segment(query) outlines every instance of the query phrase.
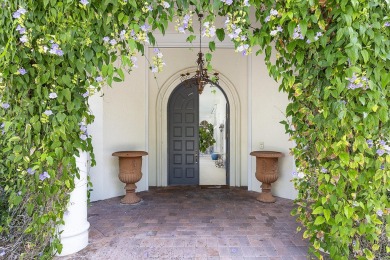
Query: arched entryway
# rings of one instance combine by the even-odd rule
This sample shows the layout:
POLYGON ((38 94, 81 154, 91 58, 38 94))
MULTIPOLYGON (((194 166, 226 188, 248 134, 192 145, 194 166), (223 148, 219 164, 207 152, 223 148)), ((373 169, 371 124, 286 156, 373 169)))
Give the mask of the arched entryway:
POLYGON ((206 84, 202 94, 198 94, 198 86, 195 79, 189 79, 180 83, 172 92, 169 98, 168 105, 167 131, 168 135, 168 185, 227 185, 230 183, 229 176, 230 156, 229 133, 230 129, 229 118, 229 104, 225 93, 218 85, 211 82, 206 84))
MULTIPOLYGON (((157 155, 157 186, 165 186, 169 185, 168 180, 168 162, 169 158, 168 153, 168 105, 171 95, 181 83, 180 78, 180 74, 188 72, 192 73, 195 72, 196 68, 186 68, 176 73, 170 77, 160 89, 158 94, 156 110, 157 128, 156 127, 157 155)), ((240 120, 241 106, 237 92, 233 85, 227 77, 220 73, 219 88, 224 92, 226 99, 230 104, 229 122, 227 127, 230 131, 229 138, 230 142, 229 167, 229 177, 227 183, 231 186, 241 186, 240 173, 241 161, 240 152, 241 146, 240 142, 241 130, 240 120)))

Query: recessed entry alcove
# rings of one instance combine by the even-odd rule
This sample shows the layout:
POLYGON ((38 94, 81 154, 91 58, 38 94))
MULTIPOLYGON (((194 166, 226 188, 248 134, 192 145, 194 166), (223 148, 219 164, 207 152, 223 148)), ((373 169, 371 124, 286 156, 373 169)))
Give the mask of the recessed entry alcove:
POLYGON ((229 161, 230 157, 229 148, 229 106, 225 95, 223 91, 218 85, 211 82, 207 83, 202 92, 198 91, 198 86, 195 79, 189 79, 180 83, 172 92, 169 98, 168 105, 167 131, 168 137, 168 185, 229 185, 229 161))

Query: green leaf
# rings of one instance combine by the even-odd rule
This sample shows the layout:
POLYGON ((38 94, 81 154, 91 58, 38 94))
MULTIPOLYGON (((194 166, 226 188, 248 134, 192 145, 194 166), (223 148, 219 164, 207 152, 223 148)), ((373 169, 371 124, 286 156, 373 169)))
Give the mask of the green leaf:
POLYGON ((125 76, 123 70, 120 68, 118 68, 117 71, 116 71, 122 82, 123 80, 124 82, 125 76))
POLYGON ((128 40, 128 44, 130 48, 131 51, 135 51, 137 49, 137 45, 135 41, 133 40, 135 39, 129 38, 128 40))
POLYGON ((196 36, 195 35, 191 35, 187 37, 186 41, 192 43, 196 38, 196 36))
POLYGON ((91 61, 94 55, 94 54, 93 50, 89 48, 90 49, 86 49, 84 52, 84 56, 87 62, 91 61))
POLYGON ((210 53, 206 53, 205 56, 206 61, 209 62, 210 62, 212 58, 212 54, 210 53))
POLYGON ((296 56, 298 63, 298 64, 302 64, 304 59, 304 53, 302 52, 298 52, 296 55, 296 56))
POLYGON ((296 29, 296 23, 294 21, 290 21, 287 28, 288 28, 288 30, 290 37, 292 37, 295 29, 296 29))
POLYGON ((340 158, 342 163, 345 165, 349 163, 349 154, 346 152, 341 152, 339 155, 340 158))
POLYGON ((122 79, 117 77, 113 77, 113 81, 118 82, 122 82, 123 80, 122 79))
POLYGON ((294 50, 297 44, 297 41, 295 40, 293 41, 292 41, 287 45, 287 49, 289 53, 292 53, 294 50))
POLYGON ((62 93, 66 99, 66 100, 70 102, 71 100, 71 91, 68 89, 64 89, 62 92, 62 93))
POLYGON ((367 51, 366 50, 362 50, 361 53, 365 64, 366 63, 369 61, 369 55, 367 51))
POLYGON ((79 72, 82 73, 84 72, 84 66, 85 66, 79 59, 77 60, 76 61, 76 66, 79 72))
POLYGON ((323 212, 323 207, 321 206, 317 207, 312 213, 313 214, 322 214, 323 212))
POLYGON ((302 35, 305 36, 307 31, 307 22, 308 21, 304 20, 299 23, 300 25, 302 35))
POLYGON ((214 41, 210 41, 209 43, 209 47, 210 51, 214 51, 216 47, 215 42, 214 41))
POLYGON ((378 110, 379 119, 384 123, 386 123, 389 119, 389 112, 386 108, 382 107, 378 110))
POLYGON ((149 41, 152 46, 153 46, 157 43, 156 42, 155 38, 151 32, 150 32, 146 35, 148 35, 149 41))
POLYGON ((108 74, 108 66, 107 65, 103 65, 102 68, 101 72, 103 77, 106 77, 108 74))
POLYGON ((63 83, 67 85, 67 86, 71 86, 72 85, 70 76, 67 74, 66 74, 61 77, 63 83))
POLYGON ((315 225, 317 226, 323 224, 325 222, 325 218, 323 216, 319 216, 317 217, 316 218, 314 224, 315 225))
POLYGON ((129 0, 129 4, 130 3, 132 7, 137 8, 137 5, 136 0, 129 0))
POLYGON ((328 209, 324 209, 324 213, 323 211, 326 221, 329 221, 331 213, 332 212, 328 209))
POLYGON ((363 251, 365 255, 368 260, 372 260, 376 257, 375 256, 369 249, 365 248, 363 251))
POLYGON ((20 137, 18 136, 14 136, 10 138, 9 141, 10 142, 19 141, 20 139, 20 137))
POLYGON ((118 16, 118 20, 121 21, 122 21, 123 17, 124 19, 125 14, 122 12, 120 12, 118 16))
POLYGON ((353 215, 353 209, 351 207, 347 206, 345 206, 344 209, 344 213, 345 215, 348 219, 352 217, 351 216, 353 215))
POLYGON ((213 10, 218 11, 220 7, 221 3, 221 0, 214 0, 213 3, 213 10))
POLYGON ((225 38, 225 32, 223 28, 218 28, 216 31, 216 33, 218 40, 222 42, 225 38))

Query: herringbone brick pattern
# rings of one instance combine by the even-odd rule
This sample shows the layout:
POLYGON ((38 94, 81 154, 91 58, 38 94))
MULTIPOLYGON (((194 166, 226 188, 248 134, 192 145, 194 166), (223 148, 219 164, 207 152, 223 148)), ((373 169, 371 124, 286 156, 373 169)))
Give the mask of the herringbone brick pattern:
POLYGON ((92 203, 87 217, 91 225, 90 234, 90 246, 76 254, 58 259, 233 259, 267 259, 272 260, 281 259, 308 259, 307 253, 308 243, 302 240, 302 235, 296 233, 297 224, 290 214, 294 203, 290 200, 279 198, 272 205, 259 202, 255 199, 258 194, 241 188, 219 189, 203 189, 199 187, 169 187, 167 188, 153 188, 149 191, 138 193, 144 200, 136 206, 120 205, 120 197, 92 203))

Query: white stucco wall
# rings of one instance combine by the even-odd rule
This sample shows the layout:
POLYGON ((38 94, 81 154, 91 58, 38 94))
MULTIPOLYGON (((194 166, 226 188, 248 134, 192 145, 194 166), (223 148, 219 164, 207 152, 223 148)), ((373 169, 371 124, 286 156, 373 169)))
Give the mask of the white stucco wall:
MULTIPOLYGON (((118 180, 119 167, 118 158, 112 156, 112 152, 127 150, 137 150, 148 151, 147 142, 147 132, 146 125, 148 112, 146 108, 147 100, 147 86, 145 74, 145 66, 146 62, 144 58, 139 58, 139 69, 134 70, 130 75, 126 75, 126 80, 120 83, 116 83, 112 88, 106 86, 101 93, 97 93, 90 99, 91 111, 95 116, 95 123, 88 128, 93 139, 94 152, 96 156, 97 165, 90 169, 91 180, 94 186, 91 195, 91 201, 104 199, 125 194, 124 184, 118 180)), ((147 178, 148 180, 148 166, 147 157, 143 157, 143 177, 137 184, 139 191, 148 189, 147 178)))
MULTIPOLYGON (((251 95, 249 96, 252 110, 251 113, 251 151, 260 150, 260 142, 264 142, 264 150, 273 151, 278 151, 284 153, 284 157, 279 159, 279 178, 272 186, 272 191, 274 195, 286 198, 294 199, 297 193, 291 182, 294 165, 293 157, 289 153, 289 149, 293 147, 293 143, 289 140, 289 136, 285 134, 285 128, 279 122, 285 120, 285 109, 288 104, 288 98, 287 94, 278 92, 279 85, 270 76, 269 78, 263 55, 256 56, 253 54, 251 62, 252 64, 251 83, 251 95)), ((255 178, 255 158, 252 156, 250 169, 253 171, 250 190, 259 191, 261 183, 255 178)))
MULTIPOLYGON (((156 109, 158 101, 159 91, 178 72, 194 66, 198 48, 178 48, 175 43, 172 48, 164 47, 160 48, 164 55, 164 60, 167 65, 162 73, 155 75, 148 70, 148 64, 144 57, 139 57, 138 68, 133 71, 131 75, 127 75, 125 82, 117 84, 112 88, 104 88, 103 93, 97 94, 90 100, 91 110, 96 116, 95 123, 89 127, 89 131, 93 136, 93 143, 97 162, 97 166, 90 169, 90 174, 94 187, 91 196, 92 201, 104 199, 124 194, 123 185, 118 179, 118 158, 110 156, 113 152, 121 150, 145 150, 150 154, 143 159, 143 178, 137 183, 138 191, 147 190, 149 186, 157 186, 158 143, 163 141, 158 138, 157 123, 162 112, 156 109)), ((241 134, 238 138, 237 143, 239 150, 236 174, 238 178, 232 182, 237 186, 248 186, 249 190, 260 191, 260 184, 255 177, 255 159, 250 157, 249 152, 253 150, 259 150, 259 145, 261 141, 265 144, 265 150, 274 150, 283 152, 286 156, 280 160, 280 178, 273 186, 273 193, 278 196, 291 199, 295 198, 296 193, 290 180, 293 169, 293 159, 289 154, 289 149, 292 145, 279 122, 284 119, 283 113, 288 102, 286 95, 278 92, 278 84, 270 78, 261 56, 245 57, 224 46, 213 53, 213 68, 221 73, 237 91, 240 112, 239 116, 241 134)), ((151 60, 153 53, 152 49, 146 51, 146 56, 151 60)))

